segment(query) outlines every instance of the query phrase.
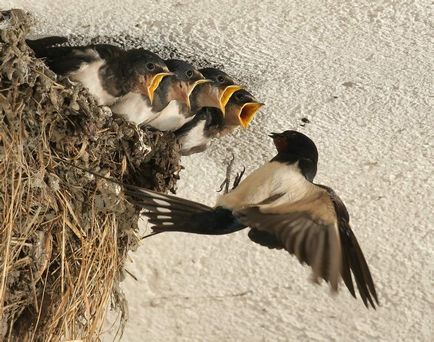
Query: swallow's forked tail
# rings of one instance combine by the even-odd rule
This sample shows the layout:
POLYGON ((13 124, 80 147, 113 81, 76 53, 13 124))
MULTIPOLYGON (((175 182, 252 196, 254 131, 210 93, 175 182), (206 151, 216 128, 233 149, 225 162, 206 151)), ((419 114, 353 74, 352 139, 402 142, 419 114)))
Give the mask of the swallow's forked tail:
POLYGON ((356 238, 350 227, 346 226, 346 227, 340 227, 339 232, 341 242, 343 262, 341 274, 346 286, 354 298, 356 298, 354 287, 351 274, 351 270, 362 300, 367 308, 369 307, 369 303, 374 310, 379 303, 373 280, 369 268, 356 238))
POLYGON ((214 208, 189 200, 176 197, 129 185, 124 185, 124 189, 129 201, 146 210, 142 213, 149 219, 149 223, 153 224, 153 234, 168 231, 176 231, 200 234, 215 235, 226 234, 244 228, 232 214, 232 211, 221 207, 214 208))

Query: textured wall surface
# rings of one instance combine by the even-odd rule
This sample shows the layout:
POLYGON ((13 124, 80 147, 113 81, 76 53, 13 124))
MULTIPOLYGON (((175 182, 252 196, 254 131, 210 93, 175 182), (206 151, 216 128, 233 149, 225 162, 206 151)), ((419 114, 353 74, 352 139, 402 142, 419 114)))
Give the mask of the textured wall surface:
POLYGON ((205 2, 181 0, 141 1, 137 0, 103 1, 0 0, 1 8, 18 7, 33 11, 39 21, 35 34, 78 34, 84 37, 109 36, 124 41, 128 38, 154 48, 163 46, 177 49, 183 56, 193 56, 226 66, 225 70, 247 84, 256 96, 267 104, 249 129, 217 142, 206 153, 183 159, 186 169, 181 175, 178 195, 213 205, 217 189, 224 176, 223 160, 232 149, 237 157, 237 168, 244 164, 249 172, 274 154, 272 143, 265 133, 292 128, 296 128, 312 137, 318 145, 320 158, 317 181, 333 187, 347 204, 352 218, 352 225, 371 267, 381 303, 379 310, 366 310, 361 301, 352 299, 345 289, 332 298, 326 285, 316 286, 308 281, 310 271, 284 252, 267 250, 250 242, 245 231, 222 237, 202 237, 173 233, 146 240, 138 251, 131 255, 132 262, 127 269, 139 279, 126 278, 124 286, 130 309, 130 317, 123 341, 320 341, 325 340, 434 341, 434 234, 433 230, 434 70, 433 8, 429 1, 331 1, 236 1, 226 0, 205 2), (312 122, 303 127, 299 126, 304 116, 312 122))

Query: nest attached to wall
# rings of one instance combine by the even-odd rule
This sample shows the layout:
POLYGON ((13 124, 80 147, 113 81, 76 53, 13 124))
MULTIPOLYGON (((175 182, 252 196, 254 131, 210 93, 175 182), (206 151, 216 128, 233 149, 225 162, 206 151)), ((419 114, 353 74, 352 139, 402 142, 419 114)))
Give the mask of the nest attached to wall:
POLYGON ((120 187, 74 167, 76 165, 123 182, 132 183, 159 191, 174 190, 180 168, 178 147, 173 134, 138 129, 121 118, 115 117, 108 108, 99 107, 86 89, 65 79, 59 78, 35 57, 24 41, 33 22, 29 15, 19 10, 0 11, 0 336, 0 340, 66 340, 73 339, 98 340, 109 302, 122 312, 121 321, 126 320, 126 303, 119 288, 124 263, 128 251, 136 248, 140 239, 138 235, 138 209, 124 200, 120 187))

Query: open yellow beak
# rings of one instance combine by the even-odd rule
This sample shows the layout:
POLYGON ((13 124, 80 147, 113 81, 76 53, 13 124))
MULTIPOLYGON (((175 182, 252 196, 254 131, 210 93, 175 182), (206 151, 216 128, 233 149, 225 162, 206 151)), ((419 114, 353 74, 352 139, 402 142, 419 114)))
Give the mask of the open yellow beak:
POLYGON ((195 88, 199 85, 204 83, 208 83, 213 81, 212 80, 206 79, 201 79, 196 81, 195 81, 189 88, 186 98, 187 107, 190 112, 191 109, 190 96, 195 88))
POLYGON ((197 86, 201 84, 206 83, 212 82, 212 80, 206 79, 202 79, 195 81, 190 87, 188 94, 189 97, 193 91, 197 86))
POLYGON ((157 74, 152 77, 148 85, 147 86, 148 97, 149 97, 151 105, 152 105, 154 97, 154 93, 163 79, 164 77, 169 76, 174 74, 171 72, 163 72, 157 74))
POLYGON ((241 89, 242 89, 242 87, 238 85, 230 85, 225 88, 220 96, 219 100, 220 108, 223 114, 224 112, 225 114, 225 109, 226 105, 233 94, 237 91, 241 89))
POLYGON ((241 108, 238 114, 238 117, 240 124, 243 128, 247 128, 254 117, 256 113, 264 104, 262 103, 252 102, 248 102, 250 103, 245 103, 241 108))

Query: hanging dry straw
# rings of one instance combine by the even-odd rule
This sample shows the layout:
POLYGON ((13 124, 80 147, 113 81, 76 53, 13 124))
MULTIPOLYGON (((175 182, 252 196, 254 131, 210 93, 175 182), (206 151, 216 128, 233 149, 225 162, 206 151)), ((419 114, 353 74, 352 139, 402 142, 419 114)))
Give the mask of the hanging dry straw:
POLYGON ((76 165, 122 181, 136 184, 160 191, 173 190, 180 169, 178 150, 173 134, 140 130, 120 118, 114 117, 109 109, 98 107, 95 101, 84 88, 65 79, 59 79, 39 60, 35 58, 25 42, 31 23, 30 17, 20 10, 0 11, 0 340, 27 341, 52 341, 78 339, 97 340, 100 336, 100 331, 109 302, 122 311, 124 321, 126 307, 119 286, 124 262, 128 251, 137 247, 139 239, 137 226, 138 210, 123 199, 119 186, 92 176, 72 166, 76 165))

